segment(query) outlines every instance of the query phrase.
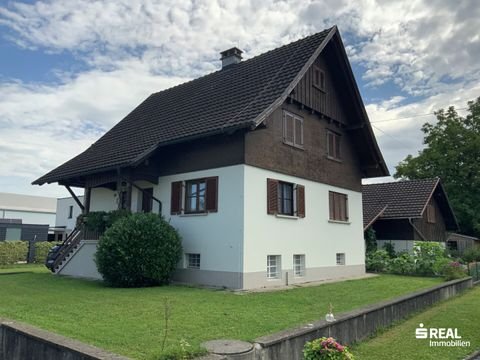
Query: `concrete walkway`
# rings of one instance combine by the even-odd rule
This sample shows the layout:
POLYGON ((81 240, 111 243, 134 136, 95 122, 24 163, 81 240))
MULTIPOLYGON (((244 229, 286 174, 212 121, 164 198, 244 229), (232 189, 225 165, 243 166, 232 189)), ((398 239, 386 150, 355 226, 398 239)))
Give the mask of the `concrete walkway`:
POLYGON ((334 279, 328 279, 319 281, 303 283, 300 284, 282 285, 274 287, 253 289, 249 290, 234 290, 235 295, 236 294, 257 293, 288 290, 298 288, 309 287, 316 286, 324 284, 342 282, 350 280, 354 280, 370 278, 379 276, 378 274, 366 273, 365 274, 353 277, 334 279))

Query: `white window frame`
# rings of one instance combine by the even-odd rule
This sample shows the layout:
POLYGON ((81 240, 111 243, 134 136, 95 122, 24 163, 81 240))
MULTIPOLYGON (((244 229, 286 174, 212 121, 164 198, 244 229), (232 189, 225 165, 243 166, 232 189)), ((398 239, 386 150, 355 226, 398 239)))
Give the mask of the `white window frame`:
POLYGON ((305 277, 305 254, 294 254, 293 257, 293 267, 294 277, 298 278, 303 277, 305 277))
POLYGON ((295 114, 285 110, 283 110, 283 142, 288 145, 301 149, 305 148, 304 147, 304 121, 303 117, 301 117, 295 114), (293 120, 293 142, 288 140, 287 139, 287 116, 291 116, 293 120), (301 125, 301 130, 300 139, 297 139, 296 130, 296 125, 298 121, 301 125))
POLYGON ((281 255, 267 255, 267 279, 272 280, 276 280, 281 279, 281 255))
POLYGON ((200 269, 201 265, 201 254, 197 253, 186 253, 185 256, 185 267, 189 269, 193 269, 197 270, 200 269), (196 259, 198 256, 198 261, 196 259))
POLYGON ((336 265, 340 266, 344 266, 346 263, 346 257, 345 253, 336 253, 336 265))

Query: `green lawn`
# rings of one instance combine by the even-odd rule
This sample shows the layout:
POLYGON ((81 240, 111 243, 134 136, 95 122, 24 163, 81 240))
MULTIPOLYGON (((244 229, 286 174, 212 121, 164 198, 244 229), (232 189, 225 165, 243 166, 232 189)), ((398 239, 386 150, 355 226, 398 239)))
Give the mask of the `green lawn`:
POLYGON ((441 303, 386 331, 377 337, 357 345, 352 350, 357 360, 411 359, 438 360, 462 359, 480 347, 480 287, 477 286, 458 297, 441 303), (462 339, 471 342, 471 347, 429 347, 429 339, 415 339, 415 330, 422 322, 426 328, 458 328, 458 332, 462 339))
POLYGON ((257 337, 323 318, 330 302, 334 305, 334 313, 342 312, 438 284, 440 279, 409 277, 389 275, 275 292, 238 294, 226 291, 219 291, 181 286, 174 286, 134 289, 116 289, 104 287, 101 283, 54 276, 39 267, 26 267, 24 273, 0 275, 0 317, 15 319, 134 358, 147 359, 158 359, 161 354, 161 343, 164 326, 164 300, 169 299, 171 306, 170 329, 166 345, 166 353, 178 352, 182 338, 186 340, 194 351, 199 351, 201 342, 212 339, 225 338, 252 340, 257 337))

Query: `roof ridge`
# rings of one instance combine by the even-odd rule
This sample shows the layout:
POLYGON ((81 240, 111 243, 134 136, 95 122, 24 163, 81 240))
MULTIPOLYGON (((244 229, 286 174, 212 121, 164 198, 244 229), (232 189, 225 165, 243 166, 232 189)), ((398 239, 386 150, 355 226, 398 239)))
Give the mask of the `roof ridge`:
POLYGON ((209 73, 207 73, 201 76, 173 86, 151 93, 150 96, 162 93, 166 91, 174 89, 190 83, 210 76, 216 74, 220 72, 232 70, 236 68, 237 66, 245 64, 261 57, 284 48, 309 39, 315 36, 323 33, 328 32, 336 26, 331 27, 323 30, 309 35, 303 38, 298 39, 290 42, 279 47, 273 48, 265 52, 258 54, 251 58, 245 60, 226 69, 219 69, 209 73))
MULTIPOLYGON (((258 99, 269 87, 278 77, 282 72, 285 67, 297 53, 292 52, 282 65, 272 77, 266 84, 260 92, 258 92, 257 96, 250 101, 245 107, 238 112, 221 127, 225 129, 228 125, 230 123, 246 110, 253 103, 258 100, 258 99)), ((283 48, 287 46, 290 46, 296 43, 305 42, 313 37, 323 33, 327 31, 326 29, 322 31, 298 40, 261 54, 258 56, 270 53, 270 52, 278 50, 283 48)))

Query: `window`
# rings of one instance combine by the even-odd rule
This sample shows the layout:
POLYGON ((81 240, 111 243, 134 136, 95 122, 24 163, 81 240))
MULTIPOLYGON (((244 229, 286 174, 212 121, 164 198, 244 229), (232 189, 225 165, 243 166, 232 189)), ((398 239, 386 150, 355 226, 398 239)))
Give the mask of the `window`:
POLYGON ((73 206, 69 206, 68 213, 68 219, 72 219, 73 217, 73 206))
POLYGON ((336 264, 339 265, 345 265, 345 253, 337 253, 336 256, 336 264))
POLYGON ((314 74, 313 85, 321 90, 325 91, 325 72, 316 66, 314 66, 314 74))
POLYGON ((268 178, 267 181, 267 213, 273 215, 278 215, 276 214, 291 216, 296 216, 301 218, 305 217, 305 187, 302 185, 290 183, 268 178))
POLYGON ((195 180, 187 181, 186 184, 185 210, 186 213, 194 213, 205 212, 206 208, 205 209, 206 189, 206 183, 204 179, 199 180, 195 180))
POLYGON ((341 141, 341 135, 338 134, 334 132, 327 130, 327 157, 332 159, 341 160, 341 149, 340 145, 341 141))
POLYGON ((281 274, 281 256, 279 255, 268 255, 267 258, 267 278, 270 279, 279 279, 281 274))
POLYGON ((186 255, 186 267, 192 269, 200 269, 200 254, 196 253, 189 253, 187 254, 186 255))
POLYGON ((305 275, 305 255, 293 255, 294 275, 294 277, 304 277, 305 275))
POLYGON ((171 182, 171 215, 189 214, 218 212, 218 177, 209 177, 207 178, 184 181, 171 182))
POLYGON ((427 204, 427 222, 430 223, 435 223, 436 221, 435 212, 435 208, 433 205, 429 204, 428 206, 427 204))
POLYGON ((294 216, 294 199, 293 195, 294 191, 294 186, 292 183, 280 182, 278 184, 279 189, 278 190, 278 213, 281 214, 294 216))
POLYGON ((454 251, 458 250, 458 245, 457 241, 448 241, 447 244, 447 248, 450 250, 454 250, 454 251))
POLYGON ((284 143, 296 147, 303 148, 303 118, 289 112, 285 111, 283 113, 283 139, 284 143))
POLYGON ((22 230, 20 227, 14 227, 16 228, 11 227, 7 227, 6 229, 5 240, 8 241, 12 241, 21 240, 21 236, 22 230))
POLYGON ((348 215, 348 195, 340 193, 329 191, 329 218, 330 220, 347 222, 349 218, 348 215))

